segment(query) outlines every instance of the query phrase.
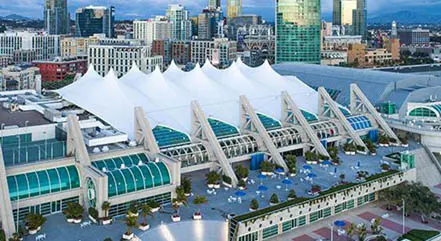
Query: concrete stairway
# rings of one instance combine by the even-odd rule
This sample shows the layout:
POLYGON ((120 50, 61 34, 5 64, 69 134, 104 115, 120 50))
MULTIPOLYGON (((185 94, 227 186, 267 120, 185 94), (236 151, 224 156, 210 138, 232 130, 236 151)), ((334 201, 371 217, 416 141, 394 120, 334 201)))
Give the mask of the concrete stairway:
POLYGON ((441 183, 441 165, 435 157, 428 148, 421 148, 416 151, 415 156, 416 160, 417 176, 417 180, 427 186, 431 187, 441 183))

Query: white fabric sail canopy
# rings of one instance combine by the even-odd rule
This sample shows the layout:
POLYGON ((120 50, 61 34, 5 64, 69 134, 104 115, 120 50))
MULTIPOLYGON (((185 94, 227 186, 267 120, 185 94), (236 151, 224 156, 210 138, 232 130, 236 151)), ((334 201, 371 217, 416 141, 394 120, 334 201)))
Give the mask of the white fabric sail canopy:
POLYGON ((287 91, 302 110, 317 114, 318 103, 317 92, 295 77, 280 76, 266 63, 256 68, 248 67, 239 60, 224 71, 217 69, 208 62, 201 68, 198 64, 191 72, 183 72, 172 62, 168 70, 163 73, 158 69, 148 75, 140 71, 136 65, 125 75, 118 80, 112 70, 104 77, 99 76, 91 66, 86 74, 78 81, 57 91, 63 98, 94 114, 116 128, 127 133, 131 139, 134 135, 134 106, 142 106, 152 126, 163 125, 189 133, 191 132, 191 101, 198 101, 206 115, 231 124, 240 127, 240 114, 239 97, 245 94, 257 111, 280 121, 282 115, 281 104, 281 91, 287 91))

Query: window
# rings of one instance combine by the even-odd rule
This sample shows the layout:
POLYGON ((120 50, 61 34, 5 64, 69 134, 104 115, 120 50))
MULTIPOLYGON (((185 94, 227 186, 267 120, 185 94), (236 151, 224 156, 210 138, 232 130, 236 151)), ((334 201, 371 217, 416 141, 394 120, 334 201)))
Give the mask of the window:
POLYGON ((286 232, 296 227, 297 227, 297 219, 293 219, 288 221, 287 221, 282 224, 282 231, 285 232, 286 232))
POLYGON ((267 228, 264 228, 263 231, 263 240, 264 240, 277 235, 278 233, 278 225, 274 225, 267 228))
POLYGON ((433 111, 429 109, 424 107, 419 107, 421 108, 416 108, 412 110, 409 114, 409 116, 418 117, 437 117, 436 113, 433 111))
POLYGON ((258 233, 256 232, 252 232, 254 233, 250 233, 246 235, 242 236, 237 239, 240 241, 257 241, 258 239, 258 233))

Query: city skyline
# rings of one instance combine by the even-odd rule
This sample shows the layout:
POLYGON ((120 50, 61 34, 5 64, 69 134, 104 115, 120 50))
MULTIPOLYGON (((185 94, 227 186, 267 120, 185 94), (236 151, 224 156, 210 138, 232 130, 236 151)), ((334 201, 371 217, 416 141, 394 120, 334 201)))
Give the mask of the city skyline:
MULTIPOLYGON (((185 5, 189 10, 192 16, 200 12, 201 4, 209 5, 207 0, 136 0, 134 5, 133 2, 105 0, 95 0, 91 1, 77 0, 68 0, 68 7, 73 19, 73 14, 77 8, 89 5, 112 5, 116 7, 116 19, 143 19, 152 17, 156 15, 164 15, 166 9, 168 4, 179 3, 185 5), (152 3, 147 10, 139 7, 147 3, 152 3)), ((423 5, 419 1, 401 0, 392 0, 387 2, 379 0, 369 0, 368 5, 369 16, 374 16, 379 13, 392 12, 411 10, 412 9, 428 10, 434 7, 441 7, 441 2, 434 0, 426 0, 423 5), (394 5, 393 9, 386 6, 394 5)), ((0 16, 12 14, 21 14, 26 13, 26 16, 37 19, 43 19, 44 0, 17 0, 14 5, 4 4, 0 8, 0 16)), ((252 13, 259 14, 269 21, 274 21, 274 9, 275 5, 273 1, 259 0, 243 0, 243 13, 246 14, 252 13)), ((332 16, 332 0, 322 0, 322 18, 332 16)), ((222 1, 222 8, 226 13, 226 0, 222 1)))

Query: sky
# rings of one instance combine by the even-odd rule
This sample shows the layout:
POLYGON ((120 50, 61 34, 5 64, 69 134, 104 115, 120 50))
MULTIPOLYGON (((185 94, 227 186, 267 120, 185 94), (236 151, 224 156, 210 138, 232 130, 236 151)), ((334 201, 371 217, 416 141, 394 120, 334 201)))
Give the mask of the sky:
MULTIPOLYGON (((175 3, 179 3, 185 5, 190 11, 190 15, 196 15, 208 0, 68 0, 68 4, 72 20, 74 17, 74 12, 76 8, 88 5, 114 5, 116 8, 116 15, 117 19, 141 19, 148 18, 155 15, 164 15, 168 4, 175 3)), ((377 14, 381 11, 390 11, 411 10, 416 7, 419 8, 423 7, 429 9, 434 5, 441 6, 441 0, 367 0, 369 14, 373 15, 377 14)), ((4 16, 10 14, 17 14, 42 19, 43 15, 43 6, 44 0, 0 0, 0 16, 4 16)), ((254 13, 259 14, 269 21, 274 21, 274 8, 275 0, 243 0, 244 13, 254 13)), ((332 0, 322 0, 322 13, 329 15, 332 11, 332 0)), ((226 0, 221 0, 224 5, 226 0)))

